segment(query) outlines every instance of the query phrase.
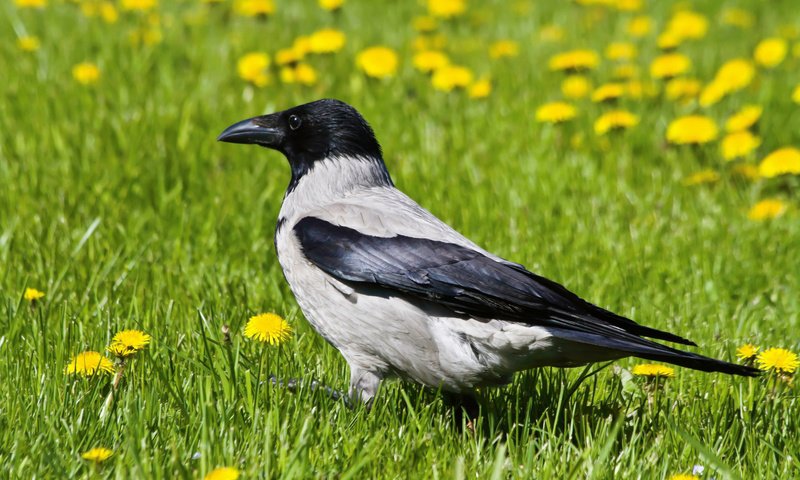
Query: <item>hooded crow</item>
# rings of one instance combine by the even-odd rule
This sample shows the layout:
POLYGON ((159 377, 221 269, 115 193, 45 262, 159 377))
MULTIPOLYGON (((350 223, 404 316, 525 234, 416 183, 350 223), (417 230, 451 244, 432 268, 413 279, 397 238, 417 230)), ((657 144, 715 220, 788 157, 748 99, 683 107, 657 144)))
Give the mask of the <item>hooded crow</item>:
POLYGON ((585 301, 561 285, 480 248, 395 188, 383 160, 381 148, 370 126, 354 108, 338 100, 324 99, 282 111, 241 121, 224 130, 217 139, 224 142, 254 144, 280 151, 288 160, 292 174, 279 214, 275 236, 276 252, 286 278, 306 318, 320 335, 341 352, 350 367, 350 397, 370 403, 384 378, 399 377, 457 394, 469 394, 479 387, 506 385, 517 371, 546 366, 571 367, 632 356, 710 372, 755 376, 759 370, 672 348, 650 340, 655 339, 687 345, 696 344, 674 334, 645 326, 585 301))

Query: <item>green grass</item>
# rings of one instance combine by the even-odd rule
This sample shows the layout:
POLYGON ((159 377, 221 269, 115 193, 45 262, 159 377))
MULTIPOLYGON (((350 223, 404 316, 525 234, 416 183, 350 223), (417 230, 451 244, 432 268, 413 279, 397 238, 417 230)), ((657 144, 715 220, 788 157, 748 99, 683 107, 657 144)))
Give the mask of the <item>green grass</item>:
MULTIPOLYGON (((385 383, 372 411, 348 409, 317 391, 290 392, 262 383, 268 372, 346 388, 347 364, 305 322, 279 270, 271 237, 289 170, 275 152, 214 142, 218 132, 236 120, 323 97, 336 97, 354 104, 374 126, 396 184, 434 213, 488 249, 562 283, 589 300, 654 327, 673 331, 699 342, 698 352, 729 360, 742 342, 800 350, 800 233, 798 183, 792 179, 746 182, 721 161, 716 143, 698 148, 667 147, 663 134, 670 119, 702 109, 657 98, 621 102, 643 118, 635 129, 602 139, 592 133, 592 120, 609 107, 581 100, 577 121, 556 128, 533 122, 536 106, 559 97, 560 75, 545 69, 548 56, 571 47, 602 48, 623 35, 627 14, 557 2, 537 2, 523 15, 499 1, 442 26, 452 59, 492 78, 495 90, 487 100, 471 100, 462 92, 440 93, 411 66, 411 18, 425 11, 415 2, 349 2, 338 15, 323 12, 313 1, 279 2, 276 15, 265 21, 230 16, 226 5, 208 10, 196 2, 161 2, 162 44, 131 47, 127 33, 146 19, 128 12, 114 25, 83 17, 76 5, 54 1, 43 11, 19 10, 8 0, 0 5, 0 297, 0 461, 6 478, 199 478, 218 465, 237 466, 245 477, 328 478, 661 478, 705 465, 705 478, 800 478, 800 407, 797 387, 767 378, 743 379, 683 370, 653 394, 625 375, 634 360, 621 361, 580 382, 582 370, 543 369, 520 374, 508 388, 482 391, 483 412, 474 434, 460 429, 438 395, 411 384, 385 383), (340 28, 349 36, 343 52, 309 60, 321 77, 315 87, 273 84, 255 91, 236 76, 236 59, 253 49, 272 53, 324 25, 340 28), (139 328, 154 336, 152 344, 131 362, 105 421, 100 413, 109 391, 109 378, 74 379, 63 368, 78 351, 102 350, 116 331, 139 328), (296 332, 281 348, 264 348, 240 335, 248 316, 270 310, 286 317, 296 332), (386 81, 367 80, 352 64, 358 50, 379 42, 397 49, 402 61, 397 77, 386 81), (745 214, 754 202, 775 195, 791 205, 785 215, 772 221, 750 222, 745 214), (103 71, 99 84, 85 88, 71 79, 71 66, 87 59, 103 71), (485 44, 499 38, 518 40, 520 57, 490 62, 485 44), (720 170, 722 178, 717 184, 686 187, 680 180, 703 167, 720 170), (78 454, 96 446, 112 447, 116 455, 94 471, 78 454), (539 41, 539 29, 553 23, 567 29, 561 44, 539 41), (33 54, 18 51, 15 38, 26 33, 40 36, 42 48, 33 54), (47 292, 34 308, 21 298, 26 285, 47 292), (222 325, 233 331, 231 345, 223 343, 222 325), (571 145, 574 134, 583 134, 582 146, 571 145)), ((719 23, 723 2, 693 2, 711 19, 708 37, 680 47, 694 61, 693 74, 707 81, 726 58, 749 56, 758 40, 800 24, 794 0, 768 3, 724 2, 754 9, 756 26, 744 31, 719 23)), ((758 129, 764 141, 751 163, 778 147, 800 144, 800 115, 790 99, 800 61, 790 55, 781 67, 759 74, 752 86, 703 111, 720 122, 741 105, 757 102, 766 108, 758 129)), ((656 52, 653 34, 638 42, 643 76, 656 52)), ((669 19, 670 1, 646 4, 658 30, 669 19)), ((610 79, 611 61, 592 74, 595 84, 610 79)))

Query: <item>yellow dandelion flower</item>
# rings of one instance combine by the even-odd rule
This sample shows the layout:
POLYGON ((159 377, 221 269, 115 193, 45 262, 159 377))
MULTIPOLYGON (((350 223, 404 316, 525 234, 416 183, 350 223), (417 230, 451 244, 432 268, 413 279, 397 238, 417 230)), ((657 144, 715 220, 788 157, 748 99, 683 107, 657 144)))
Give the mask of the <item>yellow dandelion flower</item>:
POLYGON ((749 60, 738 58, 727 61, 722 65, 716 74, 714 82, 718 82, 725 88, 726 93, 740 90, 750 85, 755 75, 755 67, 749 60))
POLYGON ((754 16, 746 10, 739 8, 728 8, 722 11, 722 23, 725 24, 735 26, 744 29, 748 29, 752 27, 755 22, 754 16))
POLYGON ((670 31, 665 31, 660 34, 657 39, 657 45, 660 49, 665 50, 673 50, 677 48, 682 43, 683 39, 678 35, 674 32, 670 31))
POLYGON ((17 41, 17 45, 20 50, 27 52, 31 52, 35 51, 39 49, 41 44, 39 38, 35 36, 21 36, 17 41))
POLYGON ((435 70, 431 80, 433 87, 437 90, 448 92, 456 88, 466 88, 473 81, 473 74, 467 67, 452 65, 447 65, 435 70))
POLYGON ((278 345, 290 337, 292 330, 288 323, 279 315, 272 313, 266 313, 251 317, 245 327, 244 335, 250 338, 273 345, 278 345))
POLYGON ((519 44, 512 40, 500 40, 492 43, 489 47, 489 57, 495 59, 509 57, 516 57, 519 53, 519 44))
POLYGON ((729 161, 738 158, 747 156, 760 146, 761 142, 760 138, 747 130, 734 132, 727 135, 722 139, 721 146, 722 155, 724 159, 729 161))
POLYGON ((94 63, 84 62, 74 66, 72 70, 73 78, 79 83, 83 85, 91 85, 97 83, 100 77, 100 69, 94 63))
POLYGON ((555 55, 550 58, 548 63, 550 70, 557 71, 576 71, 591 70, 597 67, 600 61, 598 56, 594 51, 588 50, 572 50, 555 55))
POLYGON ((204 480, 236 480, 239 478, 240 474, 239 470, 233 467, 218 467, 207 474, 204 478, 204 480))
POLYGON ((714 80, 704 87, 700 93, 699 104, 704 107, 712 106, 717 103, 729 93, 730 89, 724 83, 717 80, 714 80))
POLYGON ((130 356, 143 349, 151 342, 151 336, 139 330, 124 330, 115 334, 106 350, 115 356, 122 358, 130 356))
POLYGON ((99 4, 99 15, 105 23, 112 24, 117 23, 119 16, 119 14, 114 4, 108 1, 105 1, 99 4))
POLYGON ((346 38, 344 33, 338 30, 330 28, 326 28, 317 31, 311 34, 309 38, 309 48, 312 53, 332 53, 337 52, 342 49, 345 44, 346 38))
POLYGON ((784 214, 788 207, 783 201, 776 199, 765 199, 755 204, 749 211, 747 216, 750 220, 757 221, 767 220, 776 218, 784 214))
POLYGON ((544 42, 556 43, 561 41, 564 37, 565 33, 563 28, 557 25, 545 25, 540 29, 539 34, 539 39, 544 42))
POLYGON ((103 462, 109 458, 113 455, 113 451, 107 448, 101 447, 96 447, 82 453, 81 452, 81 457, 85 460, 97 463, 103 462))
POLYGON ((737 357, 741 360, 750 360, 756 357, 759 351, 759 347, 749 343, 743 345, 738 348, 736 353, 737 357))
POLYGON ((318 0, 318 3, 321 8, 328 11, 335 11, 340 9, 343 5, 345 0, 318 0))
POLYGON ((485 98, 489 96, 491 92, 492 88, 491 82, 487 79, 482 79, 475 82, 469 86, 468 91, 468 97, 474 99, 485 98))
POLYGON ((800 104, 800 84, 798 84, 794 89, 792 95, 792 101, 796 103, 800 104))
POLYGON ((47 0, 14 0, 14 4, 19 8, 43 8, 47 6, 47 0))
POLYGON ((710 169, 704 169, 688 176, 683 180, 683 184, 687 186, 691 186, 704 184, 715 183, 721 179, 719 173, 714 170, 710 169))
POLYGON ((434 50, 424 50, 415 54, 413 58, 413 64, 416 69, 422 72, 429 73, 445 66, 449 64, 449 58, 442 52, 434 50))
POLYGON ((300 36, 295 39, 291 48, 294 50, 296 55, 303 59, 311 50, 311 42, 309 36, 300 36))
POLYGON ((760 369, 765 370, 771 370, 777 373, 791 374, 795 372, 800 364, 797 354, 786 349, 780 348, 770 348, 758 353, 757 362, 760 369))
POLYGON ((702 87, 701 82, 695 79, 679 77, 670 79, 665 86, 665 93, 667 98, 672 101, 679 100, 686 100, 695 98, 700 92, 702 87))
POLYGON ((670 480, 700 480, 700 477, 692 474, 686 474, 681 473, 677 474, 673 474, 667 479, 670 480))
POLYGON ((114 368, 111 360, 97 352, 93 351, 85 351, 73 357, 65 368, 65 374, 76 374, 84 376, 91 376, 98 373, 114 373, 114 368))
POLYGON ((652 377, 674 377, 674 369, 665 365, 655 364, 640 364, 633 367, 632 374, 639 376, 652 377))
POLYGON ((620 11, 632 12, 641 10, 643 4, 643 0, 613 0, 612 4, 614 8, 620 11))
POLYGON ((450 18, 462 15, 466 10, 466 4, 465 0, 428 0, 427 3, 428 12, 431 16, 439 18, 450 18))
POLYGON ((676 77, 688 71, 691 67, 691 60, 686 56, 679 53, 671 53, 661 55, 653 60, 650 66, 650 73, 653 78, 659 79, 676 77))
POLYGON ((668 126, 666 134, 667 139, 670 143, 677 144, 703 144, 715 140, 718 134, 718 128, 715 122, 708 117, 700 115, 690 115, 674 119, 668 126))
POLYGON ((356 65, 369 76, 376 78, 386 78, 394 76, 398 67, 398 57, 394 50, 384 46, 374 46, 361 51, 356 58, 356 65))
POLYGON ((415 17, 412 21, 412 25, 414 29, 418 32, 423 33, 429 33, 434 31, 438 28, 438 24, 436 19, 427 15, 415 17))
POLYGON ((246 17, 256 17, 258 16, 263 17, 271 15, 275 12, 274 0, 236 0, 233 7, 234 13, 246 17))
POLYGON ((596 134, 601 135, 605 134, 610 131, 615 130, 628 129, 638 124, 639 120, 638 116, 628 111, 622 110, 613 110, 602 115, 594 122, 594 130, 596 134))
POLYGON ((749 129, 751 127, 759 120, 763 111, 763 107, 756 105, 747 105, 730 117, 726 122, 725 128, 729 132, 736 132, 749 129))
POLYGON ((266 53, 260 52, 251 52, 241 57, 237 63, 237 71, 240 78, 258 87, 263 87, 269 83, 269 76, 267 70, 270 64, 270 58, 266 53))
POLYGON ((782 63, 786 56, 788 51, 788 45, 785 39, 775 37, 762 40, 756 47, 754 54, 754 60, 760 65, 767 68, 773 68, 782 63))
POLYGON ((800 150, 793 147, 784 147, 769 154, 759 165, 759 175, 765 178, 771 178, 786 174, 800 174, 800 150))
POLYGON ((633 18, 627 23, 626 30, 629 35, 636 38, 640 38, 649 34, 652 29, 652 20, 650 17, 642 15, 643 16, 637 16, 633 18))
POLYGON ((275 54, 275 63, 279 66, 283 66, 288 65, 295 64, 301 60, 304 56, 299 55, 297 51, 293 48, 279 49, 275 54))
POLYGON ((623 63, 615 66, 612 72, 613 79, 626 80, 635 78, 639 76, 639 68, 637 65, 630 63, 623 63))
POLYGON ((157 6, 157 0, 122 0, 120 5, 123 11, 147 11, 153 9, 157 6))
POLYGON ((615 100, 623 96, 626 90, 625 85, 618 83, 608 83, 599 86, 592 94, 591 99, 594 103, 615 100))
POLYGON ((616 61, 627 60, 631 60, 635 58, 637 54, 637 50, 634 44, 627 42, 613 42, 606 47, 605 54, 608 59, 616 61))
POLYGON ((45 293, 34 288, 26 288, 23 295, 24 299, 30 302, 35 302, 39 300, 45 296, 45 293))
POLYGON ((555 124, 568 121, 574 118, 577 114, 577 109, 571 104, 563 102, 551 102, 541 106, 536 110, 535 117, 538 122, 545 123, 551 123, 555 124))
POLYGON ((708 28, 708 19, 702 14, 688 10, 682 10, 674 14, 667 26, 667 31, 672 32, 682 39, 701 39, 706 35, 708 28))
POLYGON ((572 99, 578 99, 586 97, 592 88, 591 82, 587 77, 580 75, 570 75, 564 79, 561 85, 561 90, 565 97, 572 99))

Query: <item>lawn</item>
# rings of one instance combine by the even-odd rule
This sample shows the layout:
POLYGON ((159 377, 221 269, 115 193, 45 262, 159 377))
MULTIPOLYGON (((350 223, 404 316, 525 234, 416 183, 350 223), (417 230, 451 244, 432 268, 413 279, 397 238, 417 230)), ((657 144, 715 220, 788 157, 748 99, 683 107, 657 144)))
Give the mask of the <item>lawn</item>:
POLYGON ((664 478, 693 472, 700 478, 800 478, 800 383, 785 371, 750 380, 675 368, 673 377, 653 380, 631 374, 636 358, 573 370, 543 369, 522 373, 506 388, 481 391, 482 414, 472 430, 457 423, 439 394, 411 384, 385 382, 371 411, 350 408, 310 385, 315 380, 339 390, 347 387, 349 373, 343 358, 308 326, 286 284, 274 253, 273 231, 289 172, 285 159, 273 151, 215 142, 218 134, 232 122, 329 96, 353 104, 373 126, 396 185, 481 246, 555 280, 596 304, 698 342, 697 352, 735 362, 742 344, 800 352, 800 176, 800 93, 800 14, 795 1, 472 1, 448 19, 438 9, 459 1, 348 2, 331 12, 311 0, 275 0, 273 12, 250 17, 247 10, 271 1, 3 0, 0 4, 0 407, 0 460, 5 478, 202 478, 217 467, 233 467, 245 478, 664 478), (117 332, 130 329, 145 331, 152 340, 113 374, 80 375, 66 368, 74 356, 89 350, 103 353, 117 332), (242 335, 250 316, 274 311, 288 321, 293 333, 278 346, 261 343, 242 335), (461 70, 439 66, 434 74, 422 72, 421 50, 442 52, 461 70), (726 129, 728 119, 749 104, 761 113, 726 129), (302 379, 296 392, 271 385, 270 376, 302 379), (114 454, 100 463, 80 455, 99 446, 114 454), (608 132, 596 123, 604 114, 618 110, 608 132), (361 53, 380 44, 392 50, 381 54, 371 60, 361 53), (697 114, 703 118, 683 129, 673 121, 697 114), (316 44, 300 38, 327 28, 338 30, 316 37, 316 44), (562 72, 553 57, 577 49, 590 51, 561 58, 562 72), (45 293, 37 301, 24 298, 28 287, 45 293))

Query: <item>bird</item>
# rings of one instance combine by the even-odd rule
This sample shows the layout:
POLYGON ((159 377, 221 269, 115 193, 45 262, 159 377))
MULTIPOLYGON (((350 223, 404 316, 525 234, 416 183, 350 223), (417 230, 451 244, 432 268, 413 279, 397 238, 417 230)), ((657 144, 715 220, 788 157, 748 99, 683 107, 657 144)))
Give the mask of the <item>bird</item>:
POLYGON ((229 126, 218 137, 218 141, 262 146, 282 153, 288 161, 291 175, 278 216, 274 239, 278 260, 291 290, 310 325, 343 356, 350 369, 349 398, 371 405, 384 378, 400 378, 454 395, 472 396, 480 388, 507 385, 517 372, 540 367, 573 367, 631 357, 664 362, 696 370, 755 377, 759 370, 667 346, 655 339, 694 347, 696 343, 672 333, 648 327, 586 301, 558 283, 481 248, 395 187, 383 159, 382 149, 370 125, 354 107, 336 99, 322 99, 270 114, 246 119, 229 126))

